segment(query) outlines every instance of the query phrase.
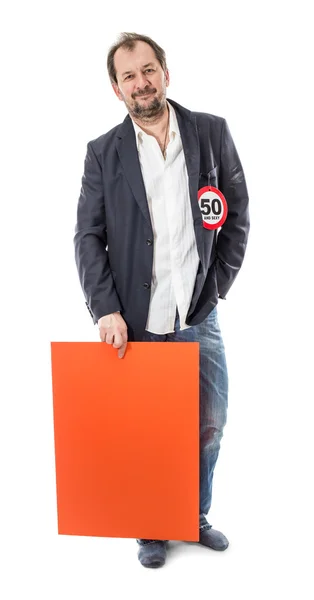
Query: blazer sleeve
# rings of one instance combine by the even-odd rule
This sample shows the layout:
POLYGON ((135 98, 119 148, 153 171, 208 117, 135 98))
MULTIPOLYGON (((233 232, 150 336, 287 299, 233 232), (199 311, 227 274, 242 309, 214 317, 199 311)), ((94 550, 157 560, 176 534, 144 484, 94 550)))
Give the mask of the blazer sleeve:
POLYGON ((216 249, 216 261, 218 292, 220 297, 224 298, 232 285, 239 271, 243 261, 246 249, 250 225, 248 204, 249 200, 245 178, 242 166, 226 120, 223 118, 221 137, 221 147, 219 181, 219 186, 226 199, 228 207, 228 212, 227 219, 218 233, 216 249))
POLYGON ((121 305, 115 287, 109 264, 107 246, 106 218, 101 167, 90 142, 87 145, 87 150, 84 167, 84 173, 82 177, 82 184, 77 209, 77 219, 74 239, 75 259, 81 285, 85 298, 87 307, 93 319, 94 325, 103 316, 121 310, 121 305))

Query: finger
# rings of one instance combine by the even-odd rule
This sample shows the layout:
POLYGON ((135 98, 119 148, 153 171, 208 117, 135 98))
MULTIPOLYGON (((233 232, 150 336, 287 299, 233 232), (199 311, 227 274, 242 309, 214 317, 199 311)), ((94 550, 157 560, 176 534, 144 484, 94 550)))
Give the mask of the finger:
POLYGON ((106 342, 107 337, 110 333, 109 331, 108 333, 108 328, 102 326, 102 327, 99 328, 99 332, 100 338, 102 342, 106 342))
POLYGON ((106 334, 106 338, 105 340, 107 344, 112 344, 113 342, 113 340, 114 336, 112 332, 107 332, 106 334))
POLYGON ((124 355, 126 351, 127 345, 127 341, 123 343, 118 352, 118 356, 119 358, 123 358, 124 355))
POLYGON ((106 338, 106 333, 103 329, 99 329, 99 333, 101 342, 105 342, 106 338))
POLYGON ((113 347, 116 348, 120 348, 123 343, 123 341, 121 333, 117 331, 115 334, 114 339, 113 347))
POLYGON ((125 331, 123 331, 121 335, 122 335, 123 342, 126 343, 128 340, 128 333, 126 329, 125 331))

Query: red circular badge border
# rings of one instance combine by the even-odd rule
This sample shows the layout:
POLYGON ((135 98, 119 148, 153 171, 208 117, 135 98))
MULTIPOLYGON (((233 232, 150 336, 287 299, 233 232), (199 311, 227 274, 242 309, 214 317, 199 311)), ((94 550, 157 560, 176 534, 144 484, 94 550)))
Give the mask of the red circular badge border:
POLYGON ((206 228, 212 230, 216 229, 224 224, 225 221, 227 217, 228 211, 228 206, 225 198, 221 191, 219 189, 212 186, 205 186, 198 190, 198 203, 200 198, 204 193, 208 191, 212 191, 218 195, 223 203, 224 211, 222 218, 217 222, 214 224, 209 224, 205 222, 202 215, 203 224, 204 228, 206 228))

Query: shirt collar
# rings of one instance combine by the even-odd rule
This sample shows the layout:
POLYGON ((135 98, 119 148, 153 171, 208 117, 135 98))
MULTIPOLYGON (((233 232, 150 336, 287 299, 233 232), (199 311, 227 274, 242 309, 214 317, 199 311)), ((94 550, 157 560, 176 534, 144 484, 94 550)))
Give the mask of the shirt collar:
MULTIPOLYGON (((169 119, 169 136, 171 137, 172 135, 176 136, 180 136, 180 131, 178 126, 176 114, 174 109, 171 104, 167 101, 167 105, 170 112, 169 119)), ((134 127, 136 138, 137 148, 139 148, 139 143, 142 142, 145 137, 150 137, 145 131, 140 127, 131 119, 134 127)))

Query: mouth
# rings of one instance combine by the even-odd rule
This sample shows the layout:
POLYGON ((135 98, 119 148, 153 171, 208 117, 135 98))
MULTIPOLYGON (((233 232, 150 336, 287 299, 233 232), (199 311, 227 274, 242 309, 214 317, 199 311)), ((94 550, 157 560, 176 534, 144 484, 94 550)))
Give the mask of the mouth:
POLYGON ((153 91, 152 93, 144 94, 146 95, 140 95, 136 97, 138 98, 143 98, 145 99, 151 96, 152 94, 153 96, 153 91))

